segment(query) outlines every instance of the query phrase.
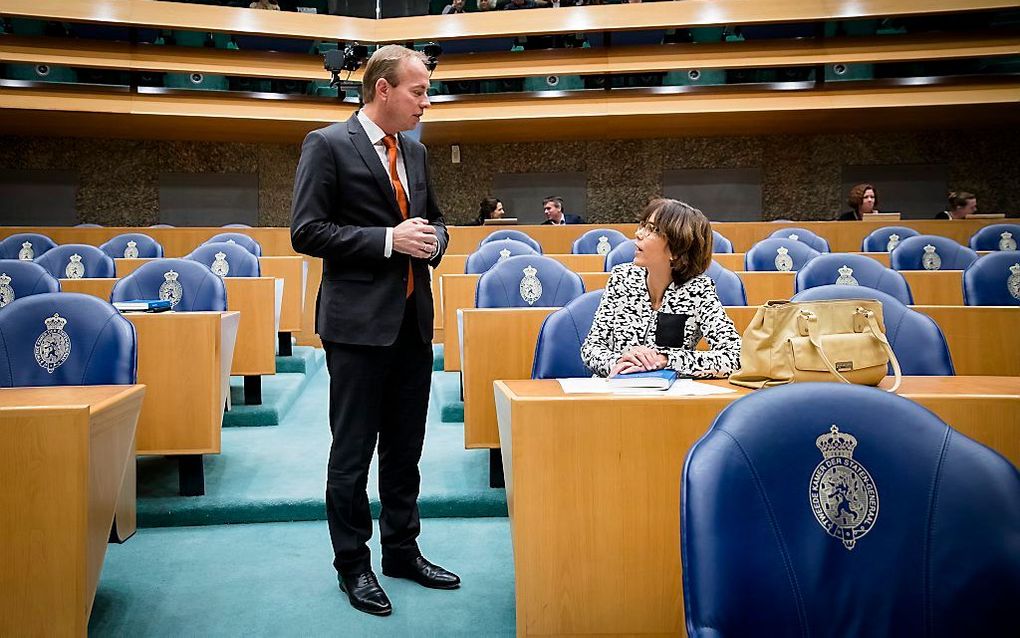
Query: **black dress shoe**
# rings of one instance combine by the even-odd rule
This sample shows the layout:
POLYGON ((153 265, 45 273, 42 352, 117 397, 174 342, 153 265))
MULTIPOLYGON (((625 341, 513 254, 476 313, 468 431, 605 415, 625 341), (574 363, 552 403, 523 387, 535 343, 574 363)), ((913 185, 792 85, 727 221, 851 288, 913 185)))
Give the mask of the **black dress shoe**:
POLYGON ((390 577, 410 579, 425 587, 437 589, 457 589, 460 585, 460 578, 451 572, 430 562, 420 555, 412 559, 401 561, 391 561, 383 560, 383 574, 390 577))
POLYGON ((340 589, 347 593, 351 606, 360 611, 374 615, 385 616, 391 614, 392 608, 389 600, 373 572, 369 570, 352 576, 339 576, 338 580, 340 589))

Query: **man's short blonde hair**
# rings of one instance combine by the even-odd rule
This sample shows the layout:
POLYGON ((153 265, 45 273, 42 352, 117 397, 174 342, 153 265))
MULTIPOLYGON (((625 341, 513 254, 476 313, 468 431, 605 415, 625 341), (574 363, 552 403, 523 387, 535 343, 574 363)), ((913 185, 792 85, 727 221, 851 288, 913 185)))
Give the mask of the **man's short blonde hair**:
POLYGON ((380 78, 384 79, 392 86, 397 86, 399 82, 399 68, 402 60, 420 60, 423 64, 428 60, 423 53, 398 45, 392 44, 383 46, 376 50, 370 58, 366 66, 362 81, 362 97, 365 104, 371 103, 375 98, 375 85, 380 78))

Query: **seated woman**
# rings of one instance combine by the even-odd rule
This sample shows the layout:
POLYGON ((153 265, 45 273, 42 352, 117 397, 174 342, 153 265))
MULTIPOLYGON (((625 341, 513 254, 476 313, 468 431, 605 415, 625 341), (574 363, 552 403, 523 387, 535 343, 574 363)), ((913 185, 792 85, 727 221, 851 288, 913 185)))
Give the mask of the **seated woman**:
POLYGON ((487 197, 480 201, 478 214, 476 220, 476 225, 482 225, 486 219, 499 219, 504 217, 505 213, 502 202, 497 198, 491 197, 487 197))
POLYGON ((641 214, 637 231, 634 263, 619 264, 613 268, 590 331, 581 349, 581 359, 593 372, 603 377, 626 373, 671 368, 683 376, 704 378, 726 376, 739 367, 741 340, 717 295, 714 283, 705 273, 711 263, 713 239, 710 223, 700 211, 684 203, 669 198, 651 201, 641 214), (703 336, 708 340, 709 351, 695 351, 696 347, 703 336))
POLYGON ((848 199, 848 203, 852 210, 846 212, 839 216, 838 221, 857 221, 862 220, 864 214, 869 214, 878 212, 875 208, 877 201, 877 195, 874 187, 870 184, 857 184, 851 188, 848 199))
POLYGON ((977 213, 977 205, 976 196, 972 193, 962 191, 958 192, 954 191, 948 193, 948 205, 947 210, 936 214, 935 219, 947 220, 960 219, 964 219, 969 215, 977 213))

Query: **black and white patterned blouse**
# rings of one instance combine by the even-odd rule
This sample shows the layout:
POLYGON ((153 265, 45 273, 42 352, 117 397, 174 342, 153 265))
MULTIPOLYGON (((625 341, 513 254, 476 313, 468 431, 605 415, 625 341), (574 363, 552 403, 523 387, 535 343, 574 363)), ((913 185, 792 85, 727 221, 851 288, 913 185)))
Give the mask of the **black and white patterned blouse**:
POLYGON ((707 275, 700 275, 678 287, 672 281, 665 291, 659 312, 653 311, 647 287, 645 269, 627 262, 613 268, 590 331, 581 348, 581 359, 595 373, 605 378, 622 353, 635 345, 646 345, 666 356, 668 360, 667 367, 675 370, 682 376, 706 378, 725 376, 739 368, 741 341, 717 294, 714 283, 707 275), (659 313, 688 316, 684 326, 682 347, 660 347, 655 343, 659 313), (707 351, 694 350, 702 338, 706 337, 709 347, 707 351))

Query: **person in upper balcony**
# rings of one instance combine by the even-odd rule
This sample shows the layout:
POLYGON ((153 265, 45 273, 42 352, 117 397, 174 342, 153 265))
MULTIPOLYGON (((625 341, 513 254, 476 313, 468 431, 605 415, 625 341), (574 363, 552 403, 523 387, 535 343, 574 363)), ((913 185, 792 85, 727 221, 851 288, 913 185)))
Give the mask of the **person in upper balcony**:
POLYGON ((442 11, 442 14, 457 14, 466 12, 465 7, 465 0, 452 0, 452 4, 446 5, 442 11))
POLYGON ((503 10, 508 10, 531 9, 535 8, 538 6, 534 0, 509 0, 511 1, 499 7, 503 10))
POLYGON ((838 221, 858 221, 863 219, 863 215, 867 214, 876 213, 877 196, 875 188, 871 184, 864 183, 855 185, 851 188, 848 199, 848 204, 852 210, 846 212, 839 216, 838 221))
POLYGON ((253 9, 270 10, 279 11, 281 9, 277 0, 257 0, 250 3, 249 8, 253 9))

